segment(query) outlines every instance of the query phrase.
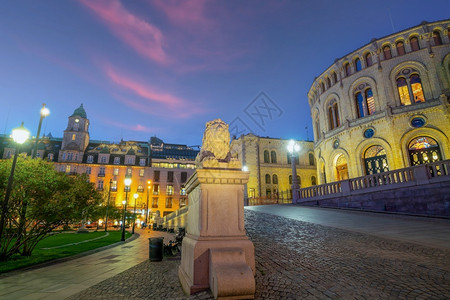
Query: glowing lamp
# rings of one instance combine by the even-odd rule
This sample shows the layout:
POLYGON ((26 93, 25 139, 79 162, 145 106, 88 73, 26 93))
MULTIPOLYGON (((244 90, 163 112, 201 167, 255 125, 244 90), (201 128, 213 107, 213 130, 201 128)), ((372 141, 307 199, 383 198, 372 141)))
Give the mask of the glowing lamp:
POLYGON ((15 142, 19 144, 23 144, 29 137, 30 136, 30 132, 23 126, 24 123, 22 122, 21 126, 12 130, 12 135, 11 135, 14 141, 15 142))

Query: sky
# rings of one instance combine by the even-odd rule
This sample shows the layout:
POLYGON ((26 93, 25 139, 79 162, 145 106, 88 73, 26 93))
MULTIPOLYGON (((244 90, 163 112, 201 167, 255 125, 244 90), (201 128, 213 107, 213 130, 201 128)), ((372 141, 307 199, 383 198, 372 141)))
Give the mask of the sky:
POLYGON ((90 121, 90 139, 116 142, 126 140, 146 141, 154 135, 169 143, 200 145, 206 121, 220 118, 230 124, 231 135, 251 133, 278 138, 312 140, 313 134, 307 93, 315 77, 319 75, 337 59, 370 42, 371 38, 379 38, 418 25, 424 20, 435 21, 449 18, 450 5, 448 1, 382 0, 378 1, 294 0, 290 1, 240 0, 196 0, 190 1, 156 0, 123 1, 117 0, 38 0, 1 0, 0 6, 0 134, 8 134, 23 121, 32 134, 36 135, 42 103, 46 103, 51 113, 43 122, 41 133, 62 137, 68 118, 82 103, 90 121))

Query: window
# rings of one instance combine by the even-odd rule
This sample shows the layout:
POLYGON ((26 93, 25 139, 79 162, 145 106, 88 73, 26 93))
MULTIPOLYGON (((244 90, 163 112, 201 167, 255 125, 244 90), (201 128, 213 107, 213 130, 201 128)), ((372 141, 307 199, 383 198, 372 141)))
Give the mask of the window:
POLYGON ((126 175, 128 177, 132 176, 132 168, 127 168, 126 175))
MULTIPOLYGON (((287 158, 288 164, 291 164, 292 162, 291 154, 289 153, 287 153, 287 158)), ((297 153, 293 154, 295 155, 295 162, 298 166, 299 162, 299 154, 297 153)))
POLYGON ((186 206, 187 205, 186 200, 186 198, 180 198, 180 208, 186 206))
POLYGON ((101 176, 103 175, 104 177, 105 173, 105 167, 101 167, 100 166, 98 175, 101 176))
POLYGON ((433 33, 433 35, 434 45, 437 46, 442 45, 442 39, 439 31, 437 30, 436 29, 433 33))
POLYGON ((113 171, 113 175, 117 176, 119 173, 119 168, 114 168, 113 171))
POLYGON ((138 185, 137 191, 141 193, 145 190, 144 189, 142 185, 138 185))
POLYGON ((409 105, 413 103, 425 102, 425 99, 421 82, 420 76, 416 73, 407 78, 402 76, 397 79, 397 87, 400 99, 401 105, 409 105))
POLYGON ((62 160, 66 160, 66 154, 65 151, 62 155, 62 160))
POLYGON ((334 84, 337 83, 338 79, 337 78, 337 74, 334 72, 332 73, 333 81, 334 84))
POLYGON ((309 153, 309 165, 313 166, 314 164, 315 166, 315 160, 314 155, 313 153, 309 153))
POLYGON ((168 208, 172 208, 172 204, 173 200, 172 197, 168 197, 167 196, 166 201, 165 207, 168 208))
MULTIPOLYGON (((289 184, 292 184, 292 175, 289 175, 289 184)), ((297 180, 297 182, 300 186, 300 179, 299 175, 296 176, 297 180)))
POLYGON ((411 49, 412 51, 416 51, 420 50, 419 41, 417 37, 412 37, 410 40, 411 49))
POLYGON ((115 165, 119 165, 120 163, 120 157, 114 157, 114 163, 115 165))
POLYGON ((401 41, 400 41, 396 43, 396 47, 398 56, 401 56, 406 54, 405 47, 404 48, 404 43, 401 41))
POLYGON ((133 157, 128 157, 127 164, 131 164, 131 165, 135 163, 135 158, 133 157))
POLYGON ((278 184, 278 176, 275 174, 273 174, 272 179, 272 183, 274 184, 278 184))
POLYGON ((139 172, 139 176, 141 177, 145 176, 144 175, 145 170, 144 169, 140 169, 139 172))
POLYGON ((180 195, 186 195, 187 193, 186 194, 186 190, 183 186, 183 188, 181 188, 180 193, 180 195))
POLYGON ((374 114, 375 110, 375 107, 373 93, 370 87, 363 92, 365 93, 359 92, 355 93, 355 98, 357 107, 358 117, 359 118, 365 117, 365 116, 374 114))
POLYGON ((54 157, 54 154, 53 153, 49 153, 47 158, 49 161, 53 161, 54 157))
POLYGON ((159 195, 159 184, 154 184, 153 187, 153 194, 155 195, 159 195))
POLYGON ((339 117, 338 106, 336 101, 335 101, 331 103, 330 104, 328 108, 328 113, 329 129, 331 130, 340 126, 340 121, 339 117))
POLYGON ((271 151, 271 163, 277 163, 277 156, 275 151, 271 151))
POLYGON ((158 197, 153 197, 152 200, 152 208, 158 208, 158 197))
POLYGON ((69 161, 73 160, 73 152, 72 154, 71 152, 67 154, 67 160, 71 160, 69 161))
POLYGON ((159 182, 160 178, 160 172, 159 170, 155 170, 154 173, 154 180, 152 181, 156 182, 159 182))
POLYGON ((329 77, 327 77, 326 80, 328 88, 332 87, 331 86, 331 81, 329 77))
POLYGON ((145 166, 146 162, 146 159, 145 158, 141 158, 139 161, 139 165, 141 166, 145 166))
POLYGON ((371 53, 367 53, 364 58, 365 58, 366 67, 369 67, 373 65, 373 61, 371 53))
POLYGON ((71 170, 71 166, 69 165, 67 165, 65 171, 66 173, 70 173, 71 170))
POLYGON ((62 165, 60 167, 60 172, 64 172, 65 171, 65 167, 66 166, 62 165))
POLYGON ((362 67, 361 62, 359 58, 356 58, 354 62, 355 66, 355 70, 357 71, 361 71, 362 67))
POLYGON ((174 193, 174 189, 173 185, 167 185, 166 191, 166 195, 173 195, 174 193))
POLYGON ((93 163, 93 156, 92 155, 88 155, 87 159, 87 163, 93 163))
POLYGON ((99 180, 97 186, 97 190, 103 190, 103 182, 104 184, 103 180, 99 180))
POLYGON ((181 178, 180 182, 182 183, 185 183, 187 180, 187 172, 181 172, 181 178))
POLYGON ((90 175, 91 173, 91 167, 86 167, 86 174, 90 175))
POLYGON ((266 174, 265 177, 265 183, 267 184, 271 184, 271 176, 268 174, 266 174))
POLYGON ((315 176, 311 176, 311 185, 314 185, 312 186, 317 185, 316 178, 315 176))
POLYGON ((269 157, 269 152, 270 151, 266 150, 264 152, 264 163, 268 163, 270 162, 269 157))
POLYGON ((75 141, 76 137, 76 134, 73 134, 72 137, 72 141, 75 141))
POLYGON ((113 192, 117 191, 117 180, 113 180, 112 182, 111 180, 111 187, 110 187, 113 192))
POLYGON ((173 182, 174 178, 174 172, 172 171, 168 171, 167 176, 167 181, 169 182, 173 182))
POLYGON ((266 190, 266 198, 269 199, 271 198, 271 190, 272 189, 268 188, 266 190))
POLYGON ((351 74, 350 64, 349 63, 345 63, 344 66, 344 73, 346 77, 350 76, 351 74))
POLYGON ((321 82, 320 85, 321 89, 321 93, 325 92, 325 86, 323 82, 321 82))
POLYGON ((106 163, 107 161, 107 160, 106 156, 101 156, 101 163, 106 163))
POLYGON ((392 58, 392 55, 390 46, 387 45, 383 47, 384 59, 387 60, 392 58))

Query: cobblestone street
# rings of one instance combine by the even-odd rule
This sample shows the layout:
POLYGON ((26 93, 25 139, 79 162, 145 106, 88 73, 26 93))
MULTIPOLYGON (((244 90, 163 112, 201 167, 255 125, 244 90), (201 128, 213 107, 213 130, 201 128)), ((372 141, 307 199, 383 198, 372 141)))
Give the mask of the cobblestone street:
MULTIPOLYGON (((294 220, 282 217, 246 210, 245 215, 247 233, 255 245, 256 259, 256 299, 428 299, 450 299, 450 250, 442 248, 434 248, 406 242, 294 220)), ((73 296, 69 299, 208 299, 213 297, 208 291, 189 297, 184 296, 177 275, 177 268, 180 262, 178 258, 169 259, 165 258, 163 262, 152 262, 146 261, 73 296)))

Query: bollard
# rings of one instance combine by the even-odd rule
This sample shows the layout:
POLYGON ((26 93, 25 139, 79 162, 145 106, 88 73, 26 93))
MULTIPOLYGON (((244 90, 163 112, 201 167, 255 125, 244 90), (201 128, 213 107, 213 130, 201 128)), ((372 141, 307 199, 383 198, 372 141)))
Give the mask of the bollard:
POLYGON ((154 238, 149 238, 149 257, 150 261, 162 261, 163 257, 163 237, 156 237, 154 238))

